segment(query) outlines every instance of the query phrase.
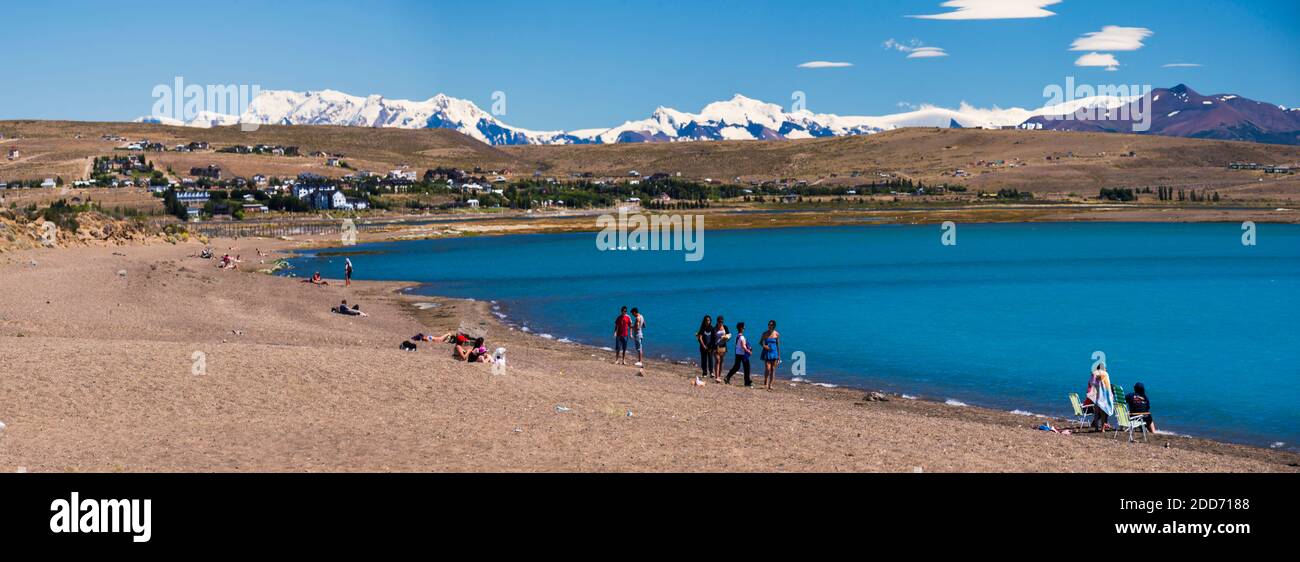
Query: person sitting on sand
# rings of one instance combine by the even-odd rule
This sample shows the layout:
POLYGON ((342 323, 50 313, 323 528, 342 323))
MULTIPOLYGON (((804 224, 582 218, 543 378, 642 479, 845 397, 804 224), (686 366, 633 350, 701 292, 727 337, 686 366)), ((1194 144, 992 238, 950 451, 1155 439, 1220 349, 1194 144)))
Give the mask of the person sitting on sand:
POLYGON ((328 282, 324 281, 321 276, 320 272, 315 272, 311 278, 303 281, 303 283, 310 283, 315 285, 326 286, 328 285, 328 282))
POLYGON ((1144 384, 1138 381, 1133 388, 1133 392, 1126 395, 1125 400, 1131 414, 1135 416, 1140 415, 1143 422, 1146 426, 1147 430, 1152 433, 1156 433, 1156 428, 1153 417, 1150 413, 1150 402, 1146 394, 1144 384))
POLYGON ((346 300, 343 300, 341 304, 333 309, 334 312, 344 315, 366 317, 369 315, 360 310, 360 305, 355 305, 349 308, 346 300))
POLYGON ((469 361, 469 356, 472 349, 468 342, 457 342, 453 349, 452 358, 458 361, 469 361))
POLYGON ((493 363, 494 359, 487 349, 483 338, 477 338, 474 342, 473 349, 471 349, 466 359, 469 363, 493 363))

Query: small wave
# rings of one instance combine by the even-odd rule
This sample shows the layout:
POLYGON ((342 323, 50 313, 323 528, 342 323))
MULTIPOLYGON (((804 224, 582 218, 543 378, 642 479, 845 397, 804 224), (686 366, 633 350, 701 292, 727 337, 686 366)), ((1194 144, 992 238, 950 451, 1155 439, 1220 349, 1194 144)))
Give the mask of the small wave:
POLYGON ((540 337, 544 339, 550 340, 554 340, 555 339, 553 335, 547 333, 543 333, 538 335, 540 337))
POLYGON ((945 402, 946 405, 960 407, 965 407, 969 405, 962 402, 954 399, 947 399, 945 402))
POLYGON ((826 388, 838 388, 838 385, 827 383, 811 383, 812 386, 816 386, 826 388))
POLYGON ((613 348, 607 347, 601 347, 600 349, 604 351, 614 351, 613 348))
POLYGON ((1017 409, 1009 412, 1016 415, 1029 416, 1037 416, 1033 412, 1022 410, 1017 409))
POLYGON ((911 400, 916 400, 919 398, 918 397, 911 395, 905 394, 901 394, 900 397, 904 399, 911 400))
POLYGON ((526 326, 524 326, 520 328, 521 330, 522 331, 526 333, 531 333, 531 329, 526 326))
POLYGON ((1178 433, 1170 431, 1162 430, 1157 430, 1154 434, 1162 435, 1178 437, 1190 437, 1187 435, 1178 433))
POLYGON ((1284 448, 1286 444, 1283 442, 1279 441, 1272 443, 1269 447, 1272 449, 1279 449, 1284 448))
POLYGON ((571 342, 573 341, 568 338, 562 338, 558 340, 556 340, 560 343, 573 343, 571 342))
POLYGON ((498 312, 493 312, 494 315, 503 320, 507 318, 508 317, 506 314, 498 312))

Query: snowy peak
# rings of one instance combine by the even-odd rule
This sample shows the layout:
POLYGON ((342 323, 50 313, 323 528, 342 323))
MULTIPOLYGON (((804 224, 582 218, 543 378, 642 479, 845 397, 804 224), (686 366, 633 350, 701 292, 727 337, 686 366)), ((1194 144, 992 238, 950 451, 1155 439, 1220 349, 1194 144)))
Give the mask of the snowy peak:
MULTIPOLYGON (((1138 101, 1136 97, 1095 96, 1032 110, 1019 108, 977 108, 964 103, 956 109, 925 105, 902 113, 880 116, 844 116, 814 113, 805 109, 787 111, 783 106, 736 94, 730 99, 707 104, 696 114, 660 106, 645 119, 626 122, 613 128, 575 131, 534 131, 510 126, 470 101, 439 94, 423 101, 389 99, 379 95, 355 96, 334 90, 308 91, 262 91, 241 116, 204 114, 185 124, 204 127, 249 123, 288 125, 330 125, 416 129, 429 128, 451 129, 491 145, 549 144, 601 144, 711 140, 783 140, 871 134, 904 127, 937 127, 990 128, 1013 127, 1027 123, 1042 128, 1099 131, 1120 130, 1099 122, 1049 120, 1049 116, 1071 115, 1082 109, 1096 109, 1103 116, 1138 101)), ((1300 144, 1300 112, 1231 95, 1203 96, 1183 84, 1153 92, 1157 126, 1152 133, 1179 136, 1199 136, 1300 144), (1193 114, 1201 119, 1189 125, 1162 123, 1175 118, 1184 123, 1193 114), (1210 130, 1227 122, 1229 130, 1210 130)), ((171 124, 173 120, 145 118, 141 120, 171 124)))

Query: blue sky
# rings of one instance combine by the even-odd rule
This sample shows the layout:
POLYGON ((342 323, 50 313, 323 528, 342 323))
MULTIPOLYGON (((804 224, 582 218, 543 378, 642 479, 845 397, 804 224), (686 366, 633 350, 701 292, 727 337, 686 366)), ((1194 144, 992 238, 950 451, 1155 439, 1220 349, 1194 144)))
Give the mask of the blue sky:
MULTIPOLYGON (((176 75, 196 84, 258 84, 264 89, 316 90, 330 88, 358 95, 380 94, 390 98, 425 99, 441 92, 490 107, 494 90, 507 93, 507 124, 536 129, 573 129, 610 126, 645 117, 660 104, 689 112, 737 93, 789 106, 792 91, 806 92, 809 110, 828 113, 874 115, 898 112, 902 104, 1040 107, 1043 88, 1072 76, 1086 84, 1149 84, 1162 88, 1185 82, 1203 94, 1230 93, 1294 107, 1300 104, 1300 3, 1293 0, 1188 0, 1183 2, 1128 0, 1000 0, 992 5, 1055 16, 1017 19, 925 19, 906 16, 952 13, 943 0, 773 1, 455 1, 369 0, 162 2, 50 1, 5 3, 0 119, 126 120, 150 113, 153 85, 171 83, 176 75), (1077 39, 1108 26, 1149 30, 1135 50, 1070 50, 1077 39), (1116 69, 1076 66, 1076 60, 1092 53, 1117 59, 1116 69), (940 48, 947 56, 907 58, 919 46, 940 48), (810 61, 851 63, 847 68, 798 68, 810 61), (1170 63, 1200 64, 1196 67, 1165 68, 1170 63), (891 39, 908 51, 884 46, 891 39)), ((1102 42, 1102 47, 1134 48, 1132 30, 1118 43, 1102 42)), ((957 0, 979 8, 989 0, 957 0)))

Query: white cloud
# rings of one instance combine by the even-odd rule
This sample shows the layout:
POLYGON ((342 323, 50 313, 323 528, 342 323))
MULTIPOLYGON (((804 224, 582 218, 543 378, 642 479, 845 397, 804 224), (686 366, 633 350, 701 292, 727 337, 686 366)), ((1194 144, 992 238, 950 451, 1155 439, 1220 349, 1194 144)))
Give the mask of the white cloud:
POLYGON ((891 38, 883 43, 883 48, 894 50, 908 54, 907 58, 912 59, 945 57, 949 56, 945 49, 938 47, 926 46, 918 40, 913 39, 905 43, 902 43, 891 38))
POLYGON ((1120 64, 1113 54, 1105 54, 1093 52, 1085 55, 1076 60, 1075 65, 1081 67, 1104 67, 1109 71, 1117 71, 1120 64))
POLYGON ((810 61, 798 65, 798 68, 812 69, 831 68, 839 68, 852 67, 853 63, 843 62, 819 61, 810 61))
POLYGON ((955 9, 953 11, 937 14, 909 16, 916 18, 938 20, 980 20, 1042 18, 1056 15, 1056 13, 1043 9, 1048 6, 1058 4, 1063 0, 949 0, 942 3, 942 7, 955 9))
POLYGON ((1199 68, 1203 66, 1202 64, 1192 63, 1172 63, 1163 65, 1164 68, 1199 68))
POLYGON ((907 58, 911 59, 920 58, 926 58, 947 57, 948 55, 944 49, 936 47, 922 47, 911 51, 907 58))
POLYGON ((1106 26, 1100 31, 1088 33, 1074 41, 1071 47, 1071 51, 1136 51, 1144 46, 1143 40, 1155 34, 1150 29, 1138 27, 1111 26, 1106 26))

